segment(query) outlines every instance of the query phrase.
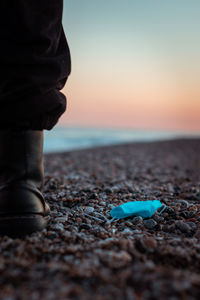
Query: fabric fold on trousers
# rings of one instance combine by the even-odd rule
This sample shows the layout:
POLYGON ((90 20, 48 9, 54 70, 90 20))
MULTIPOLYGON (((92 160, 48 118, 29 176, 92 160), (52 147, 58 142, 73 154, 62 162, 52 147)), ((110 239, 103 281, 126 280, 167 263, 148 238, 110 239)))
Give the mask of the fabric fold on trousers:
POLYGON ((71 71, 71 61, 69 48, 62 25, 63 0, 44 0, 40 1, 30 0, 20 0, 14 1, 1 0, 0 5, 0 108, 0 129, 4 129, 12 127, 19 127, 31 129, 46 129, 50 130, 57 122, 66 109, 66 99, 64 95, 61 91, 64 86, 71 71))

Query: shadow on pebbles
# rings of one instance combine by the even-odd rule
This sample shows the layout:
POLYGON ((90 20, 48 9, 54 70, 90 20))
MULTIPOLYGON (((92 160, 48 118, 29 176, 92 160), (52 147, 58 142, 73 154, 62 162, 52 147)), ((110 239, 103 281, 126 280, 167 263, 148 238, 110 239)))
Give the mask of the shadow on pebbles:
POLYGON ((43 232, 33 234, 23 239, 12 239, 6 236, 0 238, 0 299, 9 300, 18 300, 28 299, 32 300, 71 299, 128 299, 198 299, 200 294, 200 140, 176 140, 165 142, 129 144, 124 145, 89 149, 57 154, 50 154, 45 156, 45 181, 43 192, 51 207, 51 220, 47 228, 43 232), (162 214, 155 214, 152 218, 144 220, 140 217, 135 217, 119 220, 113 220, 110 216, 110 209, 127 201, 159 199, 167 207, 162 214))

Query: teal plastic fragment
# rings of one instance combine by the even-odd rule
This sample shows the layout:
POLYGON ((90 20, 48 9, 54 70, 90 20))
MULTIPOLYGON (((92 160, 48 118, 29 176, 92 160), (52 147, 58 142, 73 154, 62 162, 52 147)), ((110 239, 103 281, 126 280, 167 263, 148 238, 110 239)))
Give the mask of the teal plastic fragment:
POLYGON ((111 210, 110 214, 112 218, 114 217, 118 219, 125 218, 131 216, 140 216, 144 218, 147 218, 152 217, 152 216, 158 208, 162 207, 162 203, 158 200, 150 200, 146 201, 134 201, 128 202, 116 207, 111 210))

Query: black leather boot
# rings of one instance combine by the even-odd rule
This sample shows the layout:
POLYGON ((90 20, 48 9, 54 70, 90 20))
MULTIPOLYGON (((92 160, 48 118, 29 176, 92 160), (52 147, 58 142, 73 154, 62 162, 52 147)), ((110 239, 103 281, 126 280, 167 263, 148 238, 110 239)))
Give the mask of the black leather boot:
POLYGON ((44 173, 43 168, 43 131, 31 130, 0 130, 0 235, 7 235, 15 237, 29 234, 36 231, 41 231, 46 225, 49 219, 50 210, 49 206, 45 201, 40 191, 42 186, 44 173))

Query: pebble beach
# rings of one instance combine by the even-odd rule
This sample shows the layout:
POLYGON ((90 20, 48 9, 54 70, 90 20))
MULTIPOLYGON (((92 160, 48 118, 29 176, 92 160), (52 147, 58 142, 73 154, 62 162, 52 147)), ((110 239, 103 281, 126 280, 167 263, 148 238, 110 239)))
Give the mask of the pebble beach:
POLYGON ((51 208, 51 219, 46 229, 42 232, 33 234, 22 239, 13 239, 6 236, 0 238, 0 300, 45 300, 80 299, 109 300, 172 299, 198 299, 200 295, 200 139, 181 139, 178 140, 144 143, 136 143, 102 147, 51 154, 46 154, 44 158, 45 168, 45 177, 43 193, 51 208), (118 220, 111 218, 110 211, 114 207, 127 202, 136 201, 159 200, 165 206, 165 210, 156 213, 150 218, 144 219, 139 216, 134 216, 118 220))

